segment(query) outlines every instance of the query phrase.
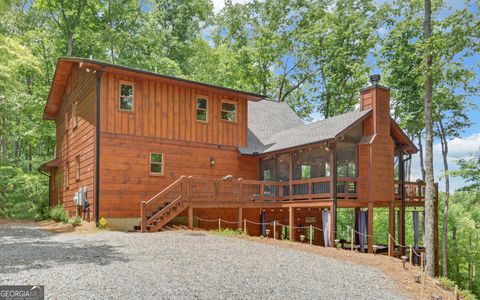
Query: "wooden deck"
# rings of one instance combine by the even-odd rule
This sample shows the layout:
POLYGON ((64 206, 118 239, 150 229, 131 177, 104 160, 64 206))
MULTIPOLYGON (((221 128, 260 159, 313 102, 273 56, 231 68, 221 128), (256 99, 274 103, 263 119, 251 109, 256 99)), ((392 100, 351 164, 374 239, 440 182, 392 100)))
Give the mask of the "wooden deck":
MULTIPOLYGON (((141 203, 141 226, 143 230, 161 228, 187 207, 192 208, 260 208, 317 207, 333 207, 335 201, 338 208, 353 208, 370 206, 368 199, 358 199, 356 191, 356 180, 352 178, 337 178, 336 196, 333 192, 334 186, 329 177, 283 182, 276 182, 238 179, 234 180, 228 180, 190 177, 183 176, 151 199, 141 203)), ((405 186, 406 206, 424 206, 425 187, 423 183, 407 182, 405 186)), ((374 207, 389 207, 394 206, 399 207, 401 203, 400 195, 396 195, 394 199, 383 201, 375 201, 374 207)), ((395 183, 397 192, 400 183, 395 183)))

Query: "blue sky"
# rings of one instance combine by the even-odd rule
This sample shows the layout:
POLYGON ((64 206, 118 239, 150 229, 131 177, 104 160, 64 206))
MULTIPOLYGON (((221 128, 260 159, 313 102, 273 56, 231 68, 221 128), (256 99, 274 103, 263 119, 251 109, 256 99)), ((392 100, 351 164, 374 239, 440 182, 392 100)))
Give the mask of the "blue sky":
MULTIPOLYGON (((480 150, 480 96, 475 96, 470 99, 479 108, 471 110, 468 114, 473 125, 465 130, 462 134, 460 138, 456 138, 449 141, 449 169, 456 169, 456 161, 460 158, 466 158, 470 157, 475 153, 480 150)), ((443 171, 443 166, 441 154, 441 147, 438 141, 434 141, 434 167, 436 179, 439 183, 440 189, 444 190, 444 184, 441 175, 443 171)), ((463 0, 446 0, 445 2, 448 8, 440 12, 438 17, 442 18, 450 14, 453 10, 465 8, 466 4, 463 0)), ((476 83, 480 81, 480 54, 478 54, 466 60, 465 64, 474 70, 477 75, 476 83)), ((418 154, 412 158, 412 172, 411 181, 421 177, 418 154)), ((451 178, 451 188, 456 189, 465 185, 465 182, 460 178, 451 178)), ((215 12, 217 13, 224 7, 224 0, 212 0, 214 5, 215 12)), ((368 63, 372 68, 372 73, 378 73, 379 69, 376 65, 375 59, 371 58, 368 63)), ((476 13, 476 6, 471 2, 468 8, 476 13)), ((232 0, 233 3, 245 3, 252 0, 232 0)), ((389 2, 393 2, 393 0, 376 0, 377 4, 389 2)), ((314 119, 320 117, 313 115, 314 119)))

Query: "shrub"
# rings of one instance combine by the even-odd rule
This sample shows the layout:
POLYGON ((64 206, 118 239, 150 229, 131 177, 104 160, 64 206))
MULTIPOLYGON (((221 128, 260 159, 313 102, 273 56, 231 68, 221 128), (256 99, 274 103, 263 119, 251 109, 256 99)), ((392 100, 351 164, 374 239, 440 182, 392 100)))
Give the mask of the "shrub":
POLYGON ((455 282, 450 279, 446 277, 439 277, 438 280, 438 284, 443 288, 447 290, 453 291, 455 287, 455 282))
POLYGON ((70 223, 75 227, 81 225, 82 221, 82 219, 81 218, 77 216, 77 217, 70 220, 70 223))
POLYGON ((477 299, 473 293, 468 290, 464 290, 462 288, 459 292, 460 298, 464 300, 475 300, 477 299))
MULTIPOLYGON (((450 291, 454 291, 456 283, 452 280, 448 278, 444 277, 439 277, 438 280, 438 284, 443 288, 450 291)), ((474 294, 468 290, 459 289, 459 295, 461 299, 466 300, 475 300, 476 298, 474 294)))
POLYGON ((60 222, 67 223, 68 221, 68 217, 67 213, 64 208, 63 205, 59 204, 52 208, 51 207, 49 214, 50 218, 56 222, 60 222))

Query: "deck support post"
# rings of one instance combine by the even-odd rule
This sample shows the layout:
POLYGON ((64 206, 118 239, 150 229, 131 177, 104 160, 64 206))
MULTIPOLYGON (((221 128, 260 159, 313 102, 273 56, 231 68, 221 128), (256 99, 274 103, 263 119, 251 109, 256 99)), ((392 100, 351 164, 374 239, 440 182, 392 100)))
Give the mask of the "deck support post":
POLYGON ((335 238, 336 240, 335 233, 335 225, 334 214, 335 216, 334 206, 330 206, 330 211, 329 209, 330 215, 330 247, 335 247, 335 238))
POLYGON ((189 229, 193 229, 193 208, 194 207, 190 206, 188 208, 188 227, 189 229))
POLYGON ((388 252, 388 256, 394 256, 395 250, 395 243, 394 239, 395 233, 395 209, 394 202, 391 202, 389 208, 389 235, 388 246, 389 244, 388 252))
POLYGON ((145 209, 146 211, 145 205, 146 207, 146 203, 147 202, 143 201, 141 203, 141 232, 145 232, 146 230, 146 215, 145 209))
POLYGON ((294 241, 294 212, 293 207, 289 207, 289 239, 290 241, 294 241))
POLYGON ((240 206, 238 209, 238 217, 237 221, 238 223, 238 227, 236 228, 241 229, 242 227, 242 222, 243 214, 243 210, 240 206))
MULTIPOLYGON (((405 166, 403 153, 399 153, 399 165, 400 163, 399 172, 399 180, 400 178, 399 186, 399 190, 401 199, 400 212, 400 218, 399 222, 400 228, 400 235, 398 238, 400 246, 401 245, 405 245, 405 210, 406 206, 405 175, 405 166)), ((403 247, 399 247, 399 255, 402 256, 406 253, 403 247)))
POLYGON ((374 211, 373 202, 369 202, 368 205, 368 233, 367 231, 368 237, 368 253, 373 253, 374 236, 374 227, 373 229, 374 223, 374 211))

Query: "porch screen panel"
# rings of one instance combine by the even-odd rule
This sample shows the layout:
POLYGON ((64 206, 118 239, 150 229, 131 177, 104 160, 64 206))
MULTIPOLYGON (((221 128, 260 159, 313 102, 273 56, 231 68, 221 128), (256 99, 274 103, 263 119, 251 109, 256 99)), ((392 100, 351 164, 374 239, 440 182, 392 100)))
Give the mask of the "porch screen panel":
MULTIPOLYGON (((276 181, 276 158, 274 157, 270 157, 266 158, 262 158, 260 161, 260 179, 263 181, 276 181)), ((264 188, 264 194, 267 195, 276 195, 277 193, 277 187, 273 186, 269 186, 267 184, 264 188)))
MULTIPOLYGON (((277 155, 277 181, 286 182, 290 180, 289 176, 290 172, 290 155, 289 153, 285 153, 283 154, 277 155)), ((289 187, 290 186, 286 185, 283 192, 285 196, 289 195, 289 187)))
MULTIPOLYGON (((328 177, 330 176, 329 153, 324 147, 313 147, 295 151, 293 159, 293 180, 298 180, 314 178, 328 177)), ((329 193, 329 182, 323 183, 315 183, 312 185, 313 189, 312 193, 316 194, 325 193, 329 193)), ((294 186, 294 194, 305 194, 309 193, 308 188, 308 184, 298 184, 294 186)))
MULTIPOLYGON (((339 142, 337 145, 337 177, 342 177, 353 178, 357 177, 357 149, 358 145, 355 143, 349 143, 339 142)), ((356 192, 356 187, 354 182, 350 182, 346 183, 340 181, 337 186, 337 192, 342 193, 352 193, 356 192)))

